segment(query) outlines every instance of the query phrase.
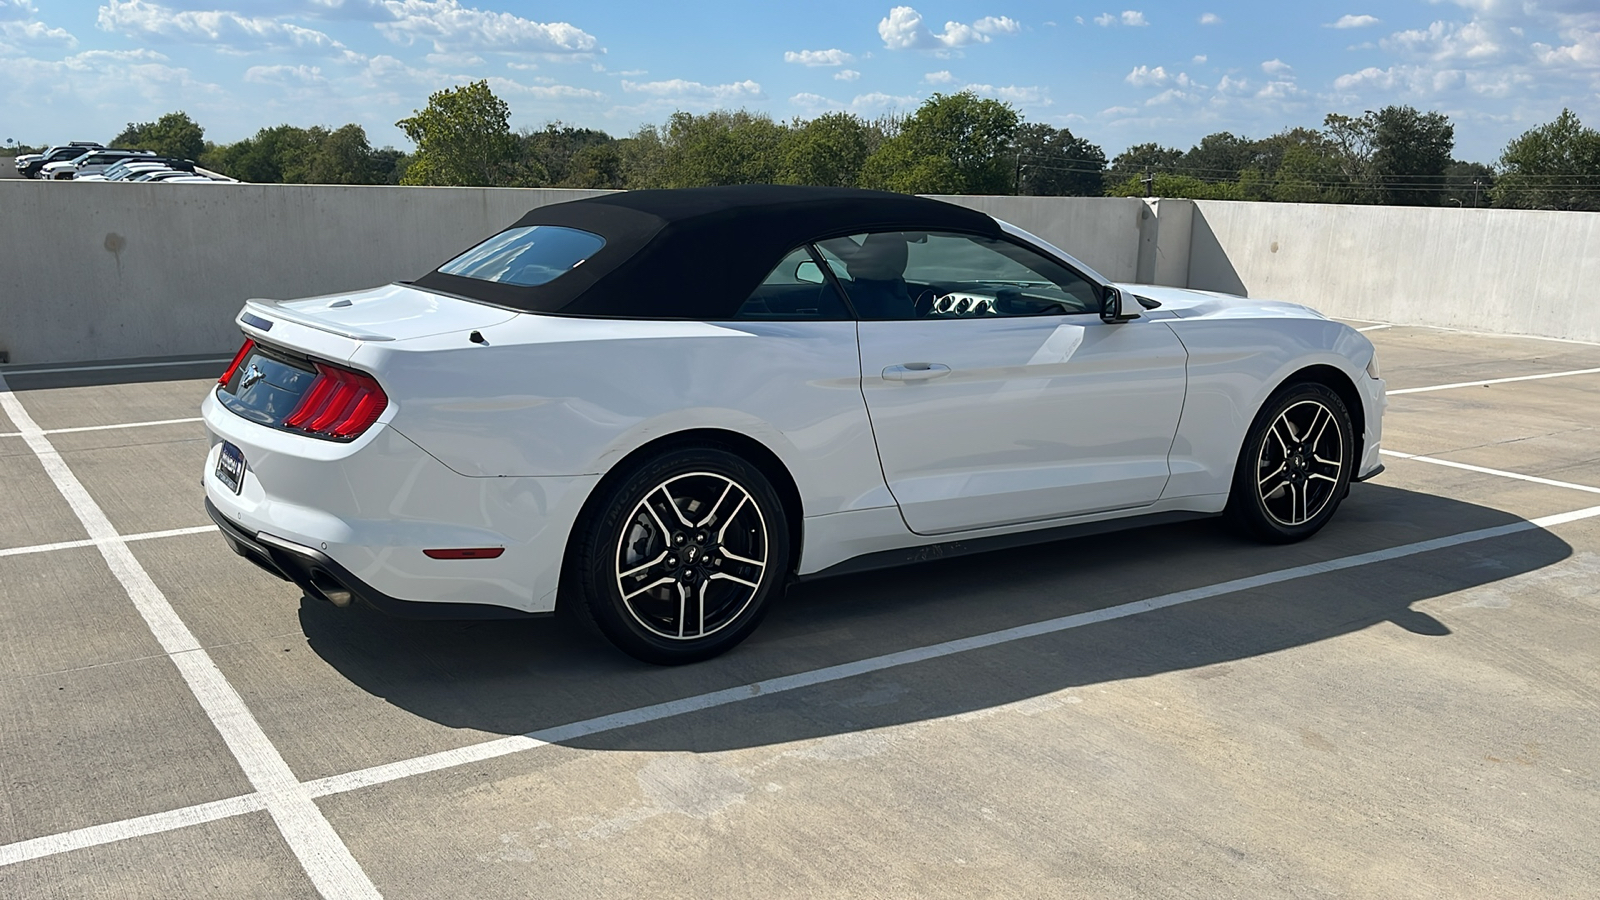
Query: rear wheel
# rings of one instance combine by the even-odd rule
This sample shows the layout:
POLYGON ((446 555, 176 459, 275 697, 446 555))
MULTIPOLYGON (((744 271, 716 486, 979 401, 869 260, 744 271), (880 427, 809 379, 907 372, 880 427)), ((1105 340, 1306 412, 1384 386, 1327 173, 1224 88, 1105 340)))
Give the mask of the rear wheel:
POLYGON ((1268 543, 1292 543, 1312 536, 1327 523, 1348 491, 1353 465, 1354 446, 1351 418, 1341 398, 1322 384, 1303 382, 1284 387, 1262 407, 1241 449, 1227 509, 1227 517, 1249 534, 1268 543))
POLYGON ((664 666, 706 660, 732 648, 753 632, 786 579, 789 556, 788 524, 776 492, 761 471, 736 455, 717 448, 697 447, 669 450, 634 469, 600 498, 579 528, 572 564, 581 603, 596 627, 616 646, 638 659, 664 666))

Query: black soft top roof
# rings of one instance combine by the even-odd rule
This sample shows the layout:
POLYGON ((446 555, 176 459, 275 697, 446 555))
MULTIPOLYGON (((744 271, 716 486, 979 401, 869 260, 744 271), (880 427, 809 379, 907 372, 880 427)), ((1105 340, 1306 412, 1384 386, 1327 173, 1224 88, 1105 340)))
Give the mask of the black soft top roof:
POLYGON ((990 216, 964 207, 910 195, 852 189, 762 185, 631 191, 534 208, 510 227, 553 224, 596 233, 606 240, 605 246, 581 266, 543 285, 529 287, 496 283, 434 271, 415 281, 416 286, 524 311, 599 317, 712 320, 730 318, 786 253, 814 240, 878 230, 937 230, 1000 236, 1000 225, 990 216))

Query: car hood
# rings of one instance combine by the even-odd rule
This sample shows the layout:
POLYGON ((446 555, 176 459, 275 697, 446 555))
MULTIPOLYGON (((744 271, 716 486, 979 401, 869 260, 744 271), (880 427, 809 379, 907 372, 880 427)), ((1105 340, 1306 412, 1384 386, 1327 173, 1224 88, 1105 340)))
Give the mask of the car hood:
POLYGON ((1327 318, 1320 313, 1303 305, 1279 301, 1251 298, 1214 292, 1153 285, 1131 284, 1118 284, 1124 292, 1160 302, 1160 311, 1169 312, 1180 318, 1327 318))
POLYGON ((516 312, 414 288, 403 284, 392 284, 372 289, 291 300, 250 299, 240 315, 253 312, 270 320, 284 320, 357 340, 395 341, 490 327, 516 317, 516 312))

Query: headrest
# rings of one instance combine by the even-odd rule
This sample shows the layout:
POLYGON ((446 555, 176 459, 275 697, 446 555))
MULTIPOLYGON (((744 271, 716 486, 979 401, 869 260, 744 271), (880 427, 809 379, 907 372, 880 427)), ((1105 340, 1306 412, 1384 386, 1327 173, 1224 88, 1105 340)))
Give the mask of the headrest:
POLYGON ((905 235, 897 232, 869 234, 863 244, 845 259, 847 270, 853 279, 888 281, 903 278, 908 259, 908 248, 905 235))

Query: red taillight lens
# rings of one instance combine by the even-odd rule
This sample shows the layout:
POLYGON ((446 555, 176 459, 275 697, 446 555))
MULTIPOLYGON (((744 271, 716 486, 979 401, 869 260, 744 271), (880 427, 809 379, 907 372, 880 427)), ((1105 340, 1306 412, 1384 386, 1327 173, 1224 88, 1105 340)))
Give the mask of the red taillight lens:
POLYGON ((346 440, 359 436, 373 424, 387 406, 387 397, 374 378, 366 374, 316 362, 317 377, 295 408, 283 422, 285 427, 324 437, 346 440))
POLYGON ((230 381, 255 345, 253 339, 247 339, 238 351, 230 364, 219 379, 218 384, 225 385, 230 381))

